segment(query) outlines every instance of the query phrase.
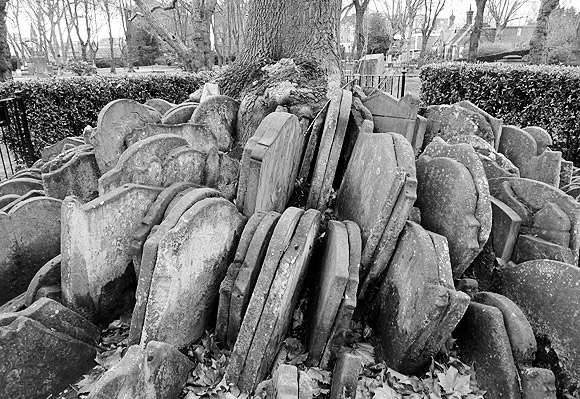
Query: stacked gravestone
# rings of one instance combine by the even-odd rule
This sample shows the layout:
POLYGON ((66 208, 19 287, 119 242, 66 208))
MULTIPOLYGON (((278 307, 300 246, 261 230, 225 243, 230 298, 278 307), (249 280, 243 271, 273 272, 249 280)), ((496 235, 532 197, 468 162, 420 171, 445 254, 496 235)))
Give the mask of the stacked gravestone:
POLYGON ((190 102, 186 102, 175 106, 165 112, 160 122, 165 125, 174 125, 186 123, 190 120, 193 113, 199 104, 190 102))
POLYGON ((360 226, 363 245, 361 264, 361 285, 358 296, 362 297, 371 283, 384 271, 393 252, 399 235, 402 230, 416 198, 416 183, 414 154, 410 143, 401 135, 394 133, 383 133, 379 134, 364 134, 359 137, 354 149, 341 186, 337 194, 336 213, 339 219, 352 220, 360 226))
POLYGON ((52 145, 46 147, 41 150, 41 159, 46 162, 47 162, 53 159, 63 152, 65 151, 65 147, 68 148, 84 145, 85 143, 82 137, 67 137, 52 145))
POLYGON ((282 214, 274 230, 257 280, 248 305, 226 372, 226 381, 235 385, 245 392, 252 392, 267 374, 287 332, 307 269, 320 222, 320 212, 311 209, 305 212, 299 209, 290 207, 282 214))
POLYGON ((238 188, 236 203, 240 212, 249 217, 256 211, 273 211, 282 212, 286 207, 294 188, 294 184, 298 171, 302 150, 302 136, 298 119, 295 115, 281 112, 275 112, 270 114, 262 121, 255 133, 247 142, 242 155, 238 188))
POLYGON ((239 102, 230 97, 223 95, 209 96, 204 102, 203 100, 193 112, 189 121, 190 123, 205 125, 208 130, 216 137, 218 144, 218 150, 226 152, 230 150, 237 137, 236 132, 236 123, 239 106, 239 102))
POLYGON ((178 105, 162 99, 156 98, 154 99, 150 99, 145 102, 144 105, 155 108, 161 115, 163 115, 172 108, 178 105))

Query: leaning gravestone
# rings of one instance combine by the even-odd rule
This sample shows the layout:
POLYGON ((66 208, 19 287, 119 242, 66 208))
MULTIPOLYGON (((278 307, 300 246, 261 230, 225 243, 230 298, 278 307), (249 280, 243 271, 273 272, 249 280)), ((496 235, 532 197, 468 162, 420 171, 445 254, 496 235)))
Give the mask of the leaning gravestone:
POLYGON ((67 137, 52 145, 46 147, 41 150, 41 159, 46 162, 50 161, 56 157, 64 151, 65 146, 78 146, 86 144, 83 139, 79 137, 67 137))
POLYGON ((7 213, 0 213, 0 235, 2 244, 0 248, 1 259, 0 264, 0 305, 24 292, 37 271, 49 260, 55 257, 60 252, 61 218, 61 207, 62 201, 45 197, 35 197, 19 203, 7 213))
POLYGON ((469 296, 454 289, 447 249, 444 239, 424 229, 416 223, 407 222, 376 299, 378 310, 376 323, 379 341, 378 347, 382 357, 390 366, 402 373, 414 373, 419 371, 443 345, 463 315, 469 303, 469 296))
POLYGON ((238 192, 243 191, 243 212, 247 217, 257 211, 273 211, 282 212, 285 208, 294 188, 294 182, 298 172, 302 146, 302 136, 298 119, 294 114, 276 112, 269 114, 262 122, 255 133, 256 141, 249 141, 250 145, 254 144, 252 148, 245 149, 246 153, 251 151, 250 156, 242 158, 241 168, 247 176, 247 183, 246 187, 239 185, 238 192))
POLYGON ((502 120, 494 117, 483 110, 468 100, 462 100, 456 104, 468 110, 478 113, 483 116, 490 125, 494 135, 494 139, 493 148, 497 151, 501 137, 503 124, 502 120))
POLYGON ((150 99, 145 102, 144 105, 152 107, 156 109, 159 113, 163 115, 172 108, 173 108, 178 105, 162 99, 156 98, 152 99, 150 99))
POLYGON ((67 196, 74 195, 85 201, 90 201, 98 196, 98 180, 101 175, 96 160, 94 150, 89 146, 83 145, 67 152, 46 163, 42 168, 42 180, 45 192, 47 196, 63 200, 67 196))
POLYGON ((205 125, 212 133, 217 138, 219 151, 228 152, 236 139, 236 120, 239 107, 239 102, 230 97, 223 95, 209 97, 206 101, 200 103, 191 116, 190 123, 205 125))
POLYGON ((490 237, 492 243, 492 247, 497 258, 501 259, 507 263, 511 259, 514 247, 519 233, 522 220, 520 216, 512 209, 504 203, 495 197, 490 198, 492 209, 492 229, 490 237))
POLYGON ((6 195, 15 194, 21 196, 33 190, 43 190, 42 182, 36 179, 28 178, 16 178, 6 180, 0 184, 0 197, 6 195))
POLYGON ((166 112, 161 119, 161 123, 167 125, 173 125, 187 123, 190 119, 193 113, 199 104, 187 102, 177 105, 166 112))
POLYGON ((135 101, 127 99, 119 99, 111 102, 104 107, 99 114, 98 118, 97 127, 90 136, 89 141, 95 148, 95 154, 97 163, 102 174, 106 173, 116 165, 119 158, 126 148, 125 141, 125 137, 136 128, 141 127, 148 123, 157 123, 161 120, 151 113, 149 109, 143 105, 135 101))
POLYGON ((415 125, 418 111, 418 107, 412 104, 408 104, 404 99, 397 99, 389 94, 379 90, 362 100, 363 105, 367 107, 373 116, 374 131, 380 133, 394 132, 405 136, 410 143, 413 143, 413 139, 415 131, 415 125))
POLYGON ((233 204, 222 198, 208 198, 198 202, 183 214, 175 226, 166 233, 159 242, 155 267, 152 277, 141 337, 141 345, 153 340, 159 340, 181 348, 203 336, 213 323, 212 316, 217 306, 217 295, 220 283, 226 273, 227 266, 233 256, 235 245, 242 231, 245 221, 233 204))
POLYGON ((217 141, 213 134, 203 125, 188 123, 184 123, 171 125, 167 125, 158 123, 156 124, 146 124, 143 128, 135 129, 124 139, 128 147, 136 143, 141 140, 157 135, 165 135, 169 134, 179 136, 187 140, 188 144, 195 149, 202 152, 208 152, 214 148, 217 148, 217 141))
POLYGON ((45 287, 56 286, 60 289, 61 279, 61 256, 60 254, 55 257, 44 264, 33 277, 28 286, 25 298, 25 305, 29 306, 37 300, 38 293, 45 287))
POLYGON ((149 207, 155 200, 161 189, 147 186, 128 184, 84 204, 74 197, 68 197, 64 200, 62 208, 62 289, 64 304, 92 321, 106 316, 107 308, 117 301, 129 277, 127 268, 132 259, 131 246, 132 235, 141 222, 149 207))

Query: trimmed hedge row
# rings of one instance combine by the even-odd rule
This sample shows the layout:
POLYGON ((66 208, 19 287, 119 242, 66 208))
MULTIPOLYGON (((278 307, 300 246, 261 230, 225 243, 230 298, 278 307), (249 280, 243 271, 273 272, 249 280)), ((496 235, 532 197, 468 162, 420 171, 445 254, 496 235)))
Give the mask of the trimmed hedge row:
POLYGON ((421 100, 425 105, 448 104, 463 100, 469 100, 492 115, 503 119, 504 124, 510 124, 524 127, 533 125, 542 127, 550 133, 554 142, 553 149, 562 151, 565 158, 580 166, 580 68, 574 67, 489 64, 446 63, 425 65, 420 72, 421 83, 421 100))
MULTIPOLYGON (((15 91, 21 90, 23 97, 35 152, 39 154, 40 149, 47 145, 55 143, 65 137, 81 135, 83 130, 87 125, 96 126, 98 114, 108 102, 118 99, 127 98, 142 102, 152 98, 161 98, 172 102, 179 103, 187 99, 189 95, 214 76, 209 72, 202 73, 150 74, 127 77, 111 76, 88 76, 17 81, 0 84, 0 98, 13 97, 15 91)), ((14 148, 18 157, 18 148, 14 148)))

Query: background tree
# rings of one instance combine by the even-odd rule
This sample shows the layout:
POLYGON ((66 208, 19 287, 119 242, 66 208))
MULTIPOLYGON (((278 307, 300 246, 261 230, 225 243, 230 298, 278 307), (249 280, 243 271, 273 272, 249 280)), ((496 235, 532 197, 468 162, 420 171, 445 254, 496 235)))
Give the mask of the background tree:
POLYGON ((576 24, 576 28, 575 32, 574 39, 571 45, 571 49, 570 54, 568 60, 568 64, 573 65, 580 65, 580 22, 579 20, 576 24))
POLYGON ((134 50, 135 60, 134 58, 135 65, 141 66, 154 64, 156 59, 162 54, 161 49, 161 43, 157 36, 149 30, 147 25, 142 23, 141 24, 137 23, 133 30, 131 39, 134 50))
POLYGON ((544 62, 548 29, 548 24, 551 13, 559 6, 559 0, 541 0, 540 8, 536 22, 536 26, 530 41, 530 47, 529 62, 533 64, 539 64, 544 62))
POLYGON ((431 36, 434 29, 437 23, 437 19, 440 13, 445 6, 447 0, 425 0, 423 3, 423 9, 424 13, 422 25, 421 27, 422 41, 420 53, 420 59, 425 59, 427 52, 427 47, 428 41, 431 36))
POLYGON ((10 57, 10 51, 7 38, 7 28, 6 23, 7 11, 6 9, 8 0, 0 0, 0 81, 5 81, 12 80, 12 75, 10 57))
POLYGON ((392 41, 388 31, 385 19, 380 13, 371 13, 368 18, 368 34, 367 53, 372 54, 385 53, 389 50, 391 42, 392 41))
POLYGON ((496 28, 494 40, 500 40, 503 31, 509 22, 514 20, 521 9, 530 3, 529 0, 488 0, 487 9, 495 23, 496 28))
POLYGON ((469 45, 468 62, 475 62, 477 56, 478 50, 479 40, 481 35, 483 24, 484 13, 487 1, 488 0, 476 0, 476 13, 473 27, 470 36, 469 45))
POLYGON ((105 14, 108 29, 109 41, 109 47, 111 60, 110 73, 116 73, 115 57, 114 50, 114 39, 112 31, 112 22, 111 24, 112 18, 113 8, 110 0, 101 0, 101 6, 105 14))
POLYGON ((573 49, 577 31, 576 27, 580 26, 580 13, 571 7, 557 7, 551 14, 549 20, 549 26, 546 44, 547 58, 547 62, 551 64, 563 64, 574 63, 573 49))
POLYGON ((354 42, 355 46, 354 57, 356 60, 361 58, 365 48, 364 20, 365 14, 369 4, 370 0, 352 0, 352 3, 355 9, 355 38, 354 42))

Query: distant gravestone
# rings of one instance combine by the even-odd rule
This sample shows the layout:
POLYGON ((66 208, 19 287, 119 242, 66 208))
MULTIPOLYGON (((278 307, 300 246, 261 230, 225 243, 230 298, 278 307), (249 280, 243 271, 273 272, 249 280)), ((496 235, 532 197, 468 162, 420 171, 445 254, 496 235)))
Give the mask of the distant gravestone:
POLYGON ((76 311, 90 320, 95 320, 105 317, 111 304, 116 302, 129 279, 128 266, 132 259, 131 244, 132 234, 139 225, 150 206, 155 200, 161 189, 147 186, 128 184, 114 190, 87 203, 83 203, 74 197, 67 197, 62 203, 62 283, 63 299, 66 306, 76 311))
POLYGON ((235 246, 246 221, 237 211, 234 205, 222 198, 208 198, 198 202, 183 214, 175 226, 166 233, 159 242, 156 265, 153 272, 141 338, 141 345, 153 340, 160 340, 181 348, 203 336, 204 332, 209 329, 212 322, 211 316, 217 307, 217 295, 220 283, 226 273, 227 266, 233 257, 235 246))
POLYGON ((217 139, 219 151, 228 152, 237 137, 236 132, 236 120, 239 107, 239 102, 230 97, 223 95, 209 97, 206 101, 200 103, 191 116, 190 123, 205 125, 217 139))
POLYGON ((398 99, 385 92, 379 90, 362 100, 363 105, 365 105, 373 115, 374 128, 374 132, 381 133, 389 133, 391 132, 398 133, 406 137, 409 142, 413 144, 413 139, 415 132, 415 125, 419 107, 408 103, 402 99, 398 99))
POLYGON ((157 123, 161 120, 156 117, 143 105, 135 101, 127 99, 121 99, 110 102, 103 108, 99 114, 96 128, 92 133, 88 142, 94 146, 97 163, 102 174, 103 174, 114 168, 119 158, 126 148, 125 141, 125 137, 136 128, 142 127, 149 123, 157 123))

